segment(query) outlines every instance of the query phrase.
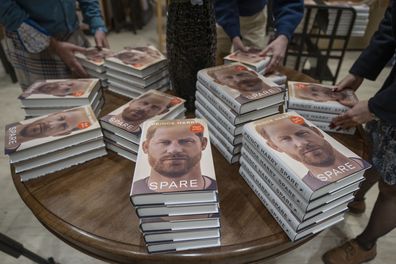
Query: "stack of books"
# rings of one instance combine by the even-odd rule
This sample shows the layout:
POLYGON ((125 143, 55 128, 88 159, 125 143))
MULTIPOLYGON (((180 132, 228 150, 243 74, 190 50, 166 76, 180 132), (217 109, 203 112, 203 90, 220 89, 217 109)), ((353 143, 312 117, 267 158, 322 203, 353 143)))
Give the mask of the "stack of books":
POLYGON ((198 79, 195 106, 196 106, 196 116, 207 120, 210 132, 212 137, 211 141, 222 154, 229 163, 234 163, 238 161, 240 154, 242 139, 242 126, 246 123, 267 116, 279 113, 279 107, 283 104, 285 95, 284 89, 274 83, 256 72, 239 63, 236 63, 204 69, 199 71, 197 77, 198 79))
MULTIPOLYGON (((351 36, 357 37, 361 37, 365 35, 367 26, 369 21, 369 13, 370 9, 368 5, 362 1, 325 1, 325 4, 329 6, 346 7, 355 9, 356 16, 352 28, 351 36)), ((349 27, 353 18, 353 13, 349 11, 344 10, 340 17, 340 21, 336 33, 338 35, 347 35, 348 33, 349 27)), ((331 34, 334 28, 335 23, 337 16, 337 9, 329 9, 329 20, 327 28, 327 34, 331 34)))
POLYGON ((178 97, 167 94, 154 90, 150 90, 113 111, 100 119, 101 126, 103 127, 103 131, 107 148, 130 160, 135 161, 137 155, 141 133, 141 127, 143 122, 150 119, 177 119, 184 118, 185 111, 184 104, 184 100, 178 97))
POLYGON ((84 105, 90 105, 98 117, 104 103, 104 98, 100 83, 98 79, 54 79, 52 80, 38 81, 34 83, 23 92, 19 97, 27 118, 40 116, 55 112, 57 112, 71 108, 84 105))
POLYGON ((102 133, 100 126, 90 106, 82 106, 31 119, 7 125, 5 129, 5 154, 9 155, 9 159, 15 170, 15 173, 19 175, 22 181, 26 181, 35 178, 79 164, 98 157, 106 155, 106 151, 102 133))
POLYGON ((275 72, 272 72, 264 74, 264 77, 268 79, 285 89, 287 88, 287 76, 284 74, 277 71, 273 71, 275 72))
POLYGON ((245 53, 245 51, 238 50, 224 57, 224 64, 229 64, 237 62, 241 63, 250 68, 254 70, 260 74, 264 74, 266 67, 269 63, 271 58, 270 56, 264 56, 260 55, 260 52, 262 52, 262 49, 250 47, 248 47, 248 49, 245 53))
POLYGON ((95 47, 91 47, 93 48, 88 48, 85 52, 81 53, 82 52, 76 52, 75 55, 80 63, 91 77, 100 79, 102 87, 108 87, 108 82, 106 74, 106 69, 104 65, 104 58, 111 56, 115 53, 110 50, 105 48, 99 49, 95 47))
POLYGON ((331 128, 330 124, 333 119, 339 115, 347 111, 359 101, 353 90, 345 90, 338 92, 334 92, 334 86, 324 85, 315 83, 293 82, 288 81, 288 92, 287 111, 295 111, 312 122, 321 129, 328 132, 331 132, 347 134, 355 134, 356 128, 344 129, 339 130, 335 128, 331 128))
POLYGON ((368 163, 295 112, 290 112, 262 119, 248 124, 244 127, 240 174, 245 180, 292 241, 300 239, 320 231, 342 221, 348 204, 354 197, 353 193, 358 189, 363 177, 364 171, 370 167, 368 163))
POLYGON ((163 54, 153 46, 146 46, 148 47, 125 48, 121 51, 116 53, 112 56, 105 59, 106 74, 109 82, 109 90, 130 98, 135 98, 147 91, 152 89, 161 91, 165 91, 169 89, 169 76, 167 60, 163 54))
POLYGON ((143 125, 141 141, 134 173, 130 196, 131 201, 140 220, 140 227, 149 253, 175 251, 220 246, 220 223, 218 191, 209 138, 209 132, 205 121, 200 119, 182 119, 178 120, 147 120, 143 125))

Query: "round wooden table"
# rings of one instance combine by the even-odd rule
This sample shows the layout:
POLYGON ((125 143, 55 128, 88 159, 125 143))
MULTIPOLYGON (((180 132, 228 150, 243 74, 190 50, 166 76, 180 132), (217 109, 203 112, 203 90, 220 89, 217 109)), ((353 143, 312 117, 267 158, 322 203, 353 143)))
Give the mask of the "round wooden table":
MULTIPOLYGON (((221 247, 164 254, 148 254, 141 234, 138 227, 139 221, 129 200, 129 196, 134 167, 134 163, 109 151, 108 155, 53 174, 26 182, 21 182, 11 166, 14 183, 22 199, 42 224, 59 238, 75 248, 94 257, 110 262, 129 263, 243 263, 266 259, 288 252, 309 240, 309 238, 293 243, 289 239, 249 187, 239 175, 238 171, 239 165, 229 165, 217 150, 212 148, 219 190, 221 217, 221 247)), ((336 135, 337 139, 361 155, 364 148, 364 140, 360 137, 336 135)), ((106 114, 128 101, 129 99, 105 92, 106 102, 102 114, 106 114)), ((291 70, 283 70, 288 76, 289 80, 312 81, 309 77, 291 70)))

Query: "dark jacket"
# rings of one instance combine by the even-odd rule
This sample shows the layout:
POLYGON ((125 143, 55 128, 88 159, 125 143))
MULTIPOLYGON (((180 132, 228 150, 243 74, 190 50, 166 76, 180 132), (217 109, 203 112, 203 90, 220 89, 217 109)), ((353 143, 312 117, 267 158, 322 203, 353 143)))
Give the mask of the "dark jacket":
MULTIPOLYGON (((231 39, 237 36, 241 37, 239 19, 240 16, 251 16, 263 10, 268 1, 266 0, 215 0, 215 5, 216 21, 224 30, 231 39)), ((304 12, 303 5, 303 0, 273 0, 273 14, 275 22, 276 35, 285 35, 290 39, 295 29, 301 20, 304 12)))
MULTIPOLYGON (((394 56, 396 48, 396 1, 391 1, 390 5, 386 10, 384 17, 380 24, 378 29, 372 37, 369 45, 362 53, 350 70, 351 74, 357 75, 370 80, 375 80, 392 57, 394 56)), ((396 65, 394 65, 390 73, 382 87, 368 102, 369 110, 382 120, 389 122, 392 126, 396 126, 396 65)))

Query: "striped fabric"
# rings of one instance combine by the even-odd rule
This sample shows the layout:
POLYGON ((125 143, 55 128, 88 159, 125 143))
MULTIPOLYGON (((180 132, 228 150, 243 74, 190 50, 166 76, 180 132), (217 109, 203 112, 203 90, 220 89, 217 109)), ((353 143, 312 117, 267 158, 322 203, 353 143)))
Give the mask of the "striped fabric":
MULTIPOLYGON (((71 71, 68 68, 58 56, 47 49, 39 53, 34 54, 26 51, 16 33, 12 32, 6 32, 5 45, 5 50, 7 55, 15 70, 20 85, 23 91, 24 90, 33 83, 38 80, 51 79, 56 79, 73 78, 71 71)), ((88 47, 89 43, 81 31, 76 31, 66 41, 80 46, 88 47)))

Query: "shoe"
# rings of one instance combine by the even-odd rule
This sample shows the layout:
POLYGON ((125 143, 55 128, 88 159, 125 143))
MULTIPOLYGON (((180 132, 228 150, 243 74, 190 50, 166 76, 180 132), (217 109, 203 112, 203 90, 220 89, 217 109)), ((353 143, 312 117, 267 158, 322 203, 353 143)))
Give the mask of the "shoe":
POLYGON ((354 200, 352 201, 348 204, 349 212, 355 214, 361 214, 365 212, 365 208, 366 208, 364 197, 363 199, 354 200))
POLYGON ((322 259, 325 264, 357 264, 365 262, 374 259, 377 253, 375 244, 370 250, 365 250, 359 246, 356 240, 354 239, 349 241, 338 247, 334 248, 327 252, 322 256, 322 259))

